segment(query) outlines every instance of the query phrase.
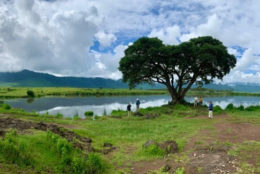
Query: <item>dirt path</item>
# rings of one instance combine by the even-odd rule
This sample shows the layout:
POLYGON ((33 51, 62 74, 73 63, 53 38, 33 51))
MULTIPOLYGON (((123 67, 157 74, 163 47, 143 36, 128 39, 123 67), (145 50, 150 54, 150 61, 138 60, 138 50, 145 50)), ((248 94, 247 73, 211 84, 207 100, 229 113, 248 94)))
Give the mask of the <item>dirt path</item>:
MULTIPOLYGON (((131 172, 134 174, 143 174, 147 173, 151 171, 167 168, 169 173, 173 173, 179 167, 185 167, 186 173, 191 174, 205 174, 212 173, 216 174, 229 173, 234 173, 238 170, 239 166, 239 161, 233 157, 229 156, 228 151, 232 148, 224 143, 241 143, 245 141, 260 141, 260 125, 255 125, 247 123, 234 123, 228 121, 228 115, 222 114, 214 117, 214 120, 216 120, 216 124, 214 125, 214 129, 201 130, 197 135, 190 139, 183 152, 187 154, 188 158, 187 162, 179 162, 173 158, 169 158, 158 160, 137 162, 132 165, 131 172)), ((208 119, 208 116, 196 116, 198 117, 186 118, 189 119, 208 119)))

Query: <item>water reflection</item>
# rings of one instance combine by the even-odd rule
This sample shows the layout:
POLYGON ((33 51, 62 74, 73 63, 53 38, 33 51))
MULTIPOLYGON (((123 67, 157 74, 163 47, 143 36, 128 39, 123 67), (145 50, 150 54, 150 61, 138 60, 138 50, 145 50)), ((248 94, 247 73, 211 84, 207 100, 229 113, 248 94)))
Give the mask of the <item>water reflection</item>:
MULTIPOLYGON (((12 107, 25 109, 27 111, 36 111, 43 114, 47 112, 54 115, 60 113, 66 116, 71 117, 76 114, 83 118, 85 111, 93 111, 97 115, 103 115, 104 111, 105 113, 110 114, 112 110, 118 110, 116 109, 126 110, 126 105, 130 102, 132 105, 132 109, 134 110, 136 109, 135 102, 138 97, 141 101, 140 107, 143 108, 159 106, 166 104, 170 101, 170 96, 166 95, 156 95, 152 96, 126 96, 104 97, 73 97, 69 98, 55 97, 48 97, 36 99, 33 101, 27 101, 27 99, 18 99, 6 100, 5 102, 9 103, 12 107)), ((252 105, 260 105, 260 97, 240 96, 229 96, 227 97, 207 97, 203 98, 203 103, 207 105, 209 101, 212 101, 214 105, 218 105, 222 108, 225 108, 230 102, 236 106, 242 105, 246 107, 252 105)), ((186 97, 185 100, 189 102, 193 102, 193 97, 186 97)))

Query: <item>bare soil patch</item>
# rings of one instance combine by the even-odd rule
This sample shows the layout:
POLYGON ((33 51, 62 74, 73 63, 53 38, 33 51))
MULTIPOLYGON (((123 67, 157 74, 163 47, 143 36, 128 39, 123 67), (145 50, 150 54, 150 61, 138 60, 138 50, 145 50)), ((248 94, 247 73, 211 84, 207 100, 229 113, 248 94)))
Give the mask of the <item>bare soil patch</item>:
POLYGON ((149 171, 152 171, 157 170, 161 168, 167 164, 169 164, 169 162, 167 160, 163 159, 157 159, 159 160, 145 161, 141 161, 134 163, 131 169, 131 174, 148 174, 149 171))
POLYGON ((211 144, 210 146, 206 147, 198 148, 191 153, 189 157, 189 161, 187 165, 186 163, 185 169, 186 167, 186 172, 192 174, 205 174, 212 173, 216 174, 229 173, 234 173, 237 169, 237 160, 227 154, 229 147, 225 146, 220 146, 216 144, 211 144))
POLYGON ((217 139, 222 142, 228 141, 234 143, 240 143, 246 141, 254 140, 255 141, 260 141, 260 125, 255 125, 248 123, 219 123, 215 125, 217 133, 216 134, 217 139))

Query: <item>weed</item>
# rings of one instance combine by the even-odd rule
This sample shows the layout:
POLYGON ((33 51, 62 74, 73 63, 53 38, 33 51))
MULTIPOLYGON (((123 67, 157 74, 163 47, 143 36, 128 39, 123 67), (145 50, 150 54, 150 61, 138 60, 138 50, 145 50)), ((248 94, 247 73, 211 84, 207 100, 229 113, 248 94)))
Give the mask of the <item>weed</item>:
POLYGON ((185 174, 185 168, 183 167, 179 168, 178 167, 174 173, 175 174, 185 174))

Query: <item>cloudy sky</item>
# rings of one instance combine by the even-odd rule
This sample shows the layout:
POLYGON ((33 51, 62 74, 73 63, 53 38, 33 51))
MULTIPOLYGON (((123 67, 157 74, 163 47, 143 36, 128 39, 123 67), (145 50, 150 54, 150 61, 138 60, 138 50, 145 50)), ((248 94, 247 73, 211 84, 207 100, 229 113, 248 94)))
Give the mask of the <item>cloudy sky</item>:
POLYGON ((0 0, 0 71, 18 71, 24 69, 50 73, 58 75, 92 77, 103 77, 117 79, 121 77, 120 73, 117 69, 119 61, 128 45, 141 36, 157 37, 167 44, 178 44, 191 38, 206 35, 210 35, 220 40, 229 48, 229 52, 235 55, 238 61, 236 68, 233 69, 229 75, 225 77, 224 82, 247 82, 260 83, 260 15, 259 10, 260 4, 260 0, 186 0, 184 1, 176 0, 66 0, 0 0))

